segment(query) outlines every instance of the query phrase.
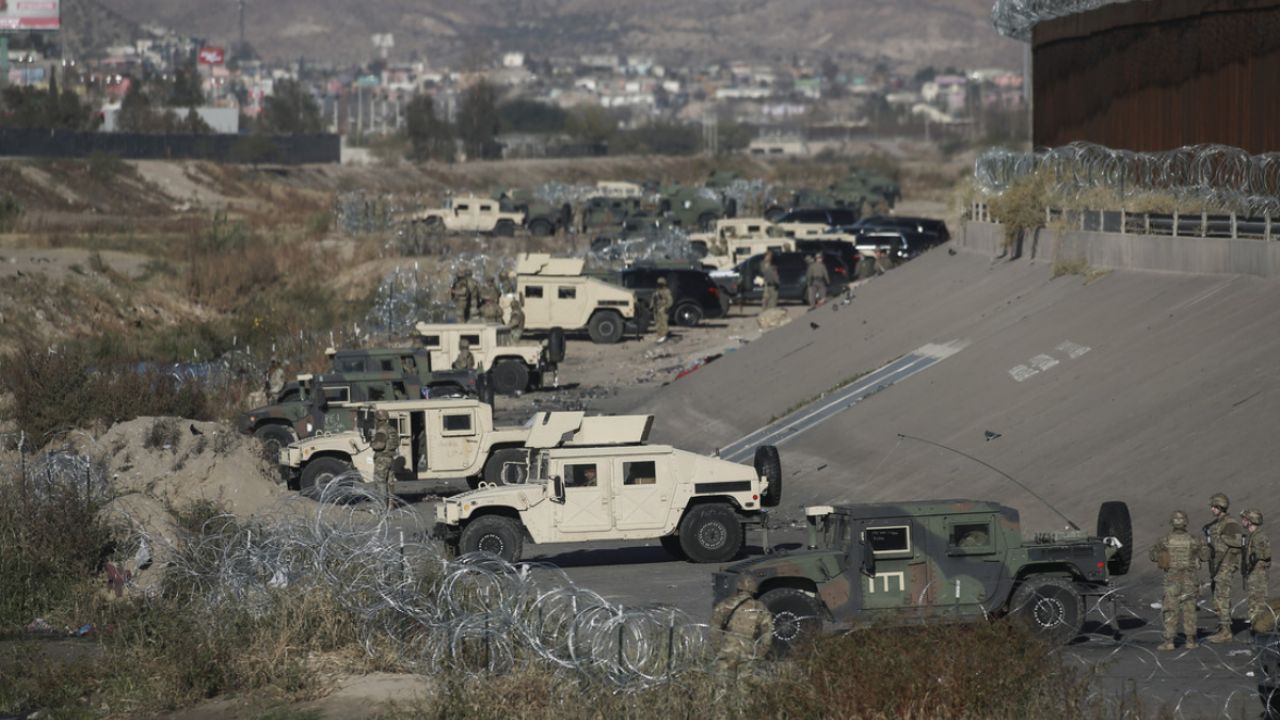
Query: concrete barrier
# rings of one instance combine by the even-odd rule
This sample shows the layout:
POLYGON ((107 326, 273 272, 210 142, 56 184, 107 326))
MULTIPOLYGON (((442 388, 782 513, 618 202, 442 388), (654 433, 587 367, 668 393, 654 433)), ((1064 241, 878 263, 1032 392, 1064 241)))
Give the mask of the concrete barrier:
MULTIPOLYGON (((1262 277, 1280 277, 1280 243, 1253 239, 1179 237, 1042 228, 1022 239, 1020 256, 1048 261, 1084 259, 1091 267, 1220 275, 1248 275, 1262 277)), ((1005 252, 1003 225, 972 221, 964 223, 954 243, 975 252, 996 257, 1005 252)), ((1012 254, 1019 257, 1016 245, 1012 254)))

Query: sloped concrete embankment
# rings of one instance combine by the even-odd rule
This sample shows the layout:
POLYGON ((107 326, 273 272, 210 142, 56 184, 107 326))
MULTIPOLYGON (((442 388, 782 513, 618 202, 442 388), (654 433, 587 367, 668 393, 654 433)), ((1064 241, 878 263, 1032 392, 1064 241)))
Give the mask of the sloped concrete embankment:
MULTIPOLYGON (((1142 557, 1177 507, 1207 521, 1209 494, 1228 492, 1237 511, 1251 505, 1280 518, 1273 474, 1280 461, 1280 444, 1272 437, 1280 417, 1280 283, 1259 278, 1117 271, 1087 280, 1080 276, 1053 277, 1049 262, 995 262, 974 252, 933 252, 859 288, 851 304, 816 310, 700 371, 667 386, 642 408, 656 414, 655 438, 706 452, 723 447, 834 386, 932 342, 964 348, 909 379, 880 391, 780 446, 787 481, 783 510, 795 516, 798 505, 822 501, 885 501, 940 497, 994 498, 1022 509, 1025 524, 1038 530, 1062 526, 1063 522, 1030 495, 990 470, 957 454, 897 436, 901 433, 928 438, 979 458, 1012 475, 1090 531, 1100 502, 1116 499, 1130 503, 1135 523, 1135 542, 1142 557)), ((1152 570, 1141 556, 1134 567, 1147 575, 1152 570)))

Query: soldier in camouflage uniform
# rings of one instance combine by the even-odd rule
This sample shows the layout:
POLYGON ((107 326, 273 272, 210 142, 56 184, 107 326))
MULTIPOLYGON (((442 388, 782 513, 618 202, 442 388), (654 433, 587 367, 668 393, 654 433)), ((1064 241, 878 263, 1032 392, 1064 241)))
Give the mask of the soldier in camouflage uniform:
POLYGON ((1197 648, 1197 602, 1199 591, 1198 573, 1201 563, 1209 558, 1209 548, 1201 538, 1187 532, 1187 515, 1180 510, 1173 513, 1170 522, 1173 530, 1150 549, 1150 558, 1164 573, 1164 592, 1162 606, 1164 643, 1157 649, 1164 651, 1173 651, 1180 614, 1186 639, 1186 649, 1197 648))
POLYGON ((1244 544, 1243 528, 1228 514, 1229 500, 1225 493, 1212 495, 1210 508, 1215 518, 1204 527, 1205 538, 1210 548, 1209 562, 1215 609, 1219 619, 1218 629, 1207 641, 1215 643, 1229 642, 1233 639, 1231 609, 1231 585, 1241 566, 1241 554, 1244 544))
POLYGON ((778 300, 778 291, 780 284, 780 276, 774 264, 772 251, 766 251, 759 270, 761 279, 763 283, 762 304, 762 311, 776 308, 778 300))
POLYGON ((385 410, 378 410, 375 415, 376 421, 373 438, 371 446, 374 451, 374 482, 383 484, 387 491, 389 503, 392 496, 395 482, 394 471, 394 465, 399 447, 400 437, 395 424, 390 422, 388 414, 385 410))
POLYGON ((456 316, 459 322, 465 322, 469 320, 472 301, 470 289, 471 282, 469 270, 461 269, 456 276, 450 290, 450 296, 454 306, 456 316))
POLYGON ((521 300, 518 296, 513 296, 510 302, 509 313, 509 318, 507 325, 511 331, 511 338, 513 343, 519 343, 522 338, 525 322, 525 317, 521 300))
MULTIPOLYGON (((1263 516, 1260 510, 1251 509, 1241 513, 1241 522, 1246 533, 1246 539, 1242 554, 1242 570, 1249 611, 1249 619, 1252 627, 1256 630, 1263 613, 1269 614, 1273 611, 1268 603, 1269 580, 1268 573, 1271 557, 1269 538, 1260 528, 1263 523, 1263 516)), ((1274 627, 1274 618, 1267 617, 1263 625, 1274 627)))
POLYGON ((471 370, 475 369, 475 360, 470 351, 470 342, 465 338, 459 341, 460 352, 452 365, 452 370, 471 370))
POLYGON ((481 288, 479 298, 480 305, 479 310, 481 318, 486 322, 493 323, 502 323, 502 310, 500 304, 501 292, 496 282, 490 281, 481 288))
POLYGON ((717 668, 723 670, 735 670, 757 658, 761 650, 767 649, 772 637, 773 629, 772 615, 766 607, 751 594, 751 578, 744 575, 738 579, 737 591, 715 606, 710 626, 722 631, 722 643, 716 661, 717 668))
POLYGON ((830 281, 830 276, 825 263, 820 255, 811 255, 806 258, 807 265, 805 277, 808 304, 812 306, 820 305, 827 297, 830 281))
POLYGON ((669 335, 669 316, 673 303, 673 297, 665 277, 660 277, 657 281, 657 287, 651 299, 653 315, 655 323, 655 330, 658 342, 664 342, 669 335))

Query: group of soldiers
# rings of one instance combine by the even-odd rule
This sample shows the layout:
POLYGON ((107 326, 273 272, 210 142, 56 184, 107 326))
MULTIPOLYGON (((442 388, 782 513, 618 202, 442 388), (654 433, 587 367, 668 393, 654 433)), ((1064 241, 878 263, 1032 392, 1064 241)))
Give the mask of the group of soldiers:
MULTIPOLYGON (((506 323, 512 333, 512 339, 517 342, 521 340, 525 324, 525 316, 516 285, 516 273, 510 270, 502 276, 503 286, 493 279, 482 284, 475 279, 470 270, 463 268, 456 274, 450 290, 450 297, 455 309, 455 316, 459 322, 468 322, 473 318, 478 318, 488 323, 503 323, 504 315, 509 316, 506 323), (505 312, 502 306, 503 295, 509 296, 509 305, 505 312)), ((472 365, 461 367, 455 365, 454 369, 471 369, 472 365)))
POLYGON ((1229 513, 1229 497, 1220 493, 1212 496, 1209 507, 1214 518, 1203 527, 1203 537, 1188 532, 1188 515, 1179 509, 1171 515, 1172 530, 1150 549, 1150 558, 1164 573, 1164 593, 1162 605, 1164 643, 1158 648, 1163 651, 1174 650, 1180 615, 1187 649, 1198 647, 1197 601, 1200 591, 1199 571, 1202 563, 1208 563, 1212 597, 1219 624, 1216 631, 1207 638, 1207 642, 1220 643, 1233 641, 1231 590, 1238 574, 1241 578, 1248 605, 1248 621, 1255 630, 1261 625, 1273 626, 1272 610, 1267 602, 1268 577, 1271 555, 1268 536, 1261 530, 1264 515, 1257 509, 1243 510, 1238 523, 1229 513))
MULTIPOLYGON (((821 252, 806 256, 806 270, 804 278, 806 303, 812 306, 821 305, 828 297, 831 277, 821 252)), ((766 251, 759 267, 758 280, 762 285, 762 310, 767 310, 777 307, 781 279, 774 261, 773 251, 766 251)), ((859 277, 863 279, 883 274, 895 266, 886 248, 878 248, 874 260, 864 257, 859 263, 859 277)))

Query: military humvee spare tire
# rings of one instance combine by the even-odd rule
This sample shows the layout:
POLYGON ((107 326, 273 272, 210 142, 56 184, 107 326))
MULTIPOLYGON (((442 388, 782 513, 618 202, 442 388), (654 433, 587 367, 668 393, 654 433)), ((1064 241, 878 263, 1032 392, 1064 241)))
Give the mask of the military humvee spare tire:
POLYGON ((548 358, 551 362, 558 363, 564 361, 566 347, 564 330, 559 327, 554 327, 549 331, 547 340, 548 358))
POLYGON ((754 461, 754 465, 757 475, 767 478, 768 484, 761 497, 761 507, 775 507, 780 504, 782 497, 782 476, 779 456, 776 447, 769 445, 762 445, 756 449, 754 461))

